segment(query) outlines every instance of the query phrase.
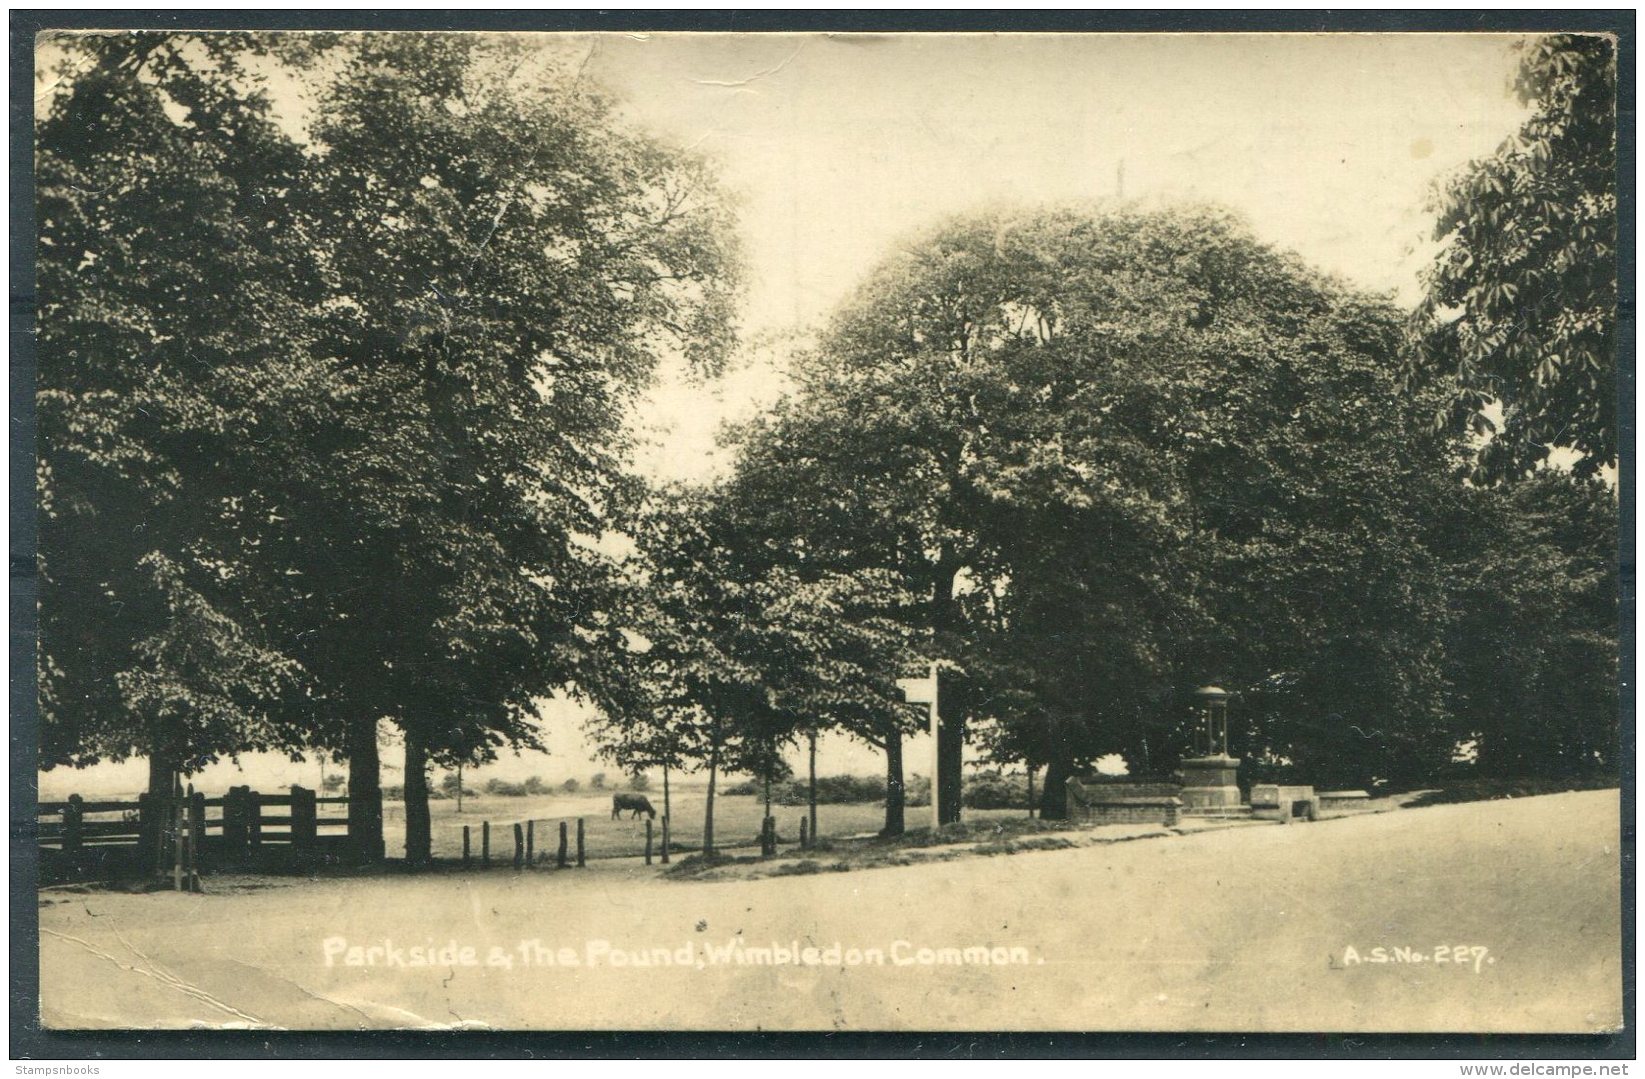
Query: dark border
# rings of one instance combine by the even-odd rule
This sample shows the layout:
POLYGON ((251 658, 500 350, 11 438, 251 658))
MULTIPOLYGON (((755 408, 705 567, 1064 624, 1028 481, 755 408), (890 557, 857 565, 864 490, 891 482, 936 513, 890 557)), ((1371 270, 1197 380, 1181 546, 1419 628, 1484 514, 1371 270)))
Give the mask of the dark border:
POLYGON ((779 1058, 802 1057, 979 1059, 1096 1057, 1115 1059, 1376 1059, 1445 1058, 1627 1059, 1636 1056, 1635 703, 1625 691, 1621 698, 1623 749, 1622 835, 1624 1030, 1614 1035, 1042 1034, 955 1033, 487 1032, 43 1031, 38 1024, 37 869, 33 834, 37 732, 34 435, 32 89, 34 36, 49 29, 209 29, 560 30, 926 32, 1531 32, 1610 31, 1619 38, 1619 334, 1621 687, 1635 684, 1635 361, 1635 11, 1539 11, 779 11, 493 11, 487 12, 262 10, 182 12, 37 9, 10 13, 11 317, 10 501, 11 915, 10 1037, 13 1059, 286 1058, 779 1058))

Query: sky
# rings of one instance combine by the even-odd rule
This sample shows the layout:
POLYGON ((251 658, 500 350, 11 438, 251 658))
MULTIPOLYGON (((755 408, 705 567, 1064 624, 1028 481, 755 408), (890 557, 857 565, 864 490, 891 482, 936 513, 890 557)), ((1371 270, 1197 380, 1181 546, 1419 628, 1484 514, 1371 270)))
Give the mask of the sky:
MULTIPOLYGON (((1422 35, 1066 35, 630 34, 538 35, 536 41, 612 92, 633 124, 710 157, 738 202, 749 283, 742 329, 747 340, 789 339, 813 329, 896 244, 947 216, 989 204, 1029 204, 1122 195, 1151 203, 1210 200, 1244 213, 1257 235, 1365 288, 1414 300, 1419 269, 1431 251, 1426 197, 1432 182, 1493 149, 1516 129, 1526 112, 1508 91, 1514 35, 1422 35)), ((713 442, 718 423, 761 407, 781 386, 758 348, 718 381, 707 385, 667 373, 641 418, 651 440, 638 465, 656 478, 702 479, 725 465, 713 442)), ((504 762, 495 775, 587 776, 592 770, 575 706, 556 702, 544 711, 551 756, 504 762)), ((824 745, 821 770, 874 773, 883 766, 875 753, 832 740, 824 745)), ((94 785, 135 789, 143 783, 136 768, 101 770, 94 785)), ((43 776, 43 789, 89 789, 87 773, 43 776)), ((911 772, 930 753, 917 742, 908 748, 911 772)), ((260 760, 247 771, 284 775, 284 767, 260 760)), ((297 781, 316 782, 317 765, 298 768, 297 781)), ((214 773, 202 781, 213 789, 232 780, 214 773)))
MULTIPOLYGON (((1507 89, 1514 61, 1511 35, 830 35, 608 34, 557 38, 551 46, 578 56, 585 74, 618 95, 635 123, 711 157, 738 199, 749 268, 745 329, 750 338, 802 334, 827 315, 895 244, 952 214, 995 203, 1030 204, 1121 195, 1150 202, 1211 201, 1244 213, 1259 237, 1366 288, 1414 301, 1432 220, 1424 202, 1434 180, 1493 150, 1526 114, 1507 89)), ((659 442, 641 463, 657 475, 698 480, 725 466, 712 447, 717 423, 759 407, 779 385, 756 358, 716 387, 665 379, 648 412, 659 442)))

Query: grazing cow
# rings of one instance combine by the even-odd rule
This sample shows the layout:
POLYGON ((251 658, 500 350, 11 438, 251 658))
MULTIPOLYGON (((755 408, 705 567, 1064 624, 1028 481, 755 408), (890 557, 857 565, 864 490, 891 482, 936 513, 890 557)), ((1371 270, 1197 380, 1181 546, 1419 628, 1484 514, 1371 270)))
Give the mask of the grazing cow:
POLYGON ((613 795, 613 802, 612 819, 617 819, 623 811, 632 811, 630 819, 637 819, 640 813, 645 813, 648 818, 654 819, 656 815, 655 809, 644 795, 618 793, 613 795))

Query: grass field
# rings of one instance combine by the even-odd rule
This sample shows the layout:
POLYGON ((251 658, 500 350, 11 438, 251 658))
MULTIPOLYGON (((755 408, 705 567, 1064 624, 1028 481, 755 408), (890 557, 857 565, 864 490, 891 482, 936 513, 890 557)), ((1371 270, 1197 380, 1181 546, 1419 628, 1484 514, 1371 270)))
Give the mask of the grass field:
MULTIPOLYGON (((460 815, 455 800, 431 802, 433 854, 438 858, 461 858, 463 826, 470 827, 472 853, 478 858, 482 822, 490 822, 492 858, 513 858, 513 823, 535 822, 535 850, 553 857, 560 822, 566 820, 574 851, 576 818, 584 820, 586 855, 591 859, 640 856, 644 850, 646 818, 611 820, 611 793, 605 791, 519 797, 465 796, 460 815)), ((764 804, 753 796, 716 796, 716 846, 723 849, 757 846, 764 804)), ((700 850, 707 790, 702 787, 676 787, 672 792, 671 848, 678 851, 700 850)), ((818 829, 823 837, 842 837, 880 831, 884 818, 884 806, 875 802, 818 806, 818 829)), ((404 844, 403 805, 385 802, 385 846, 390 858, 402 855, 404 844)), ((796 842, 804 806, 773 806, 781 843, 796 842)), ((966 810, 967 820, 1026 817, 1022 810, 966 810)), ((909 808, 905 817, 911 830, 928 824, 930 808, 909 808)), ((652 828, 660 852, 662 799, 660 792, 646 792, 660 814, 652 828)))

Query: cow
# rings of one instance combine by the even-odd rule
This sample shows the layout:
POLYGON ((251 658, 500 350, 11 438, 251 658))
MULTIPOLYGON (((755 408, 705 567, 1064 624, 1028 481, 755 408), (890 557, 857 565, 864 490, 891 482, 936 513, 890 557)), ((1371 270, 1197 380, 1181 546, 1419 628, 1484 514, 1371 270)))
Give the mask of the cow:
POLYGON ((650 820, 656 818, 656 811, 645 795, 617 793, 613 795, 613 802, 612 819, 617 819, 623 811, 632 811, 630 819, 637 819, 640 813, 645 813, 650 820))

